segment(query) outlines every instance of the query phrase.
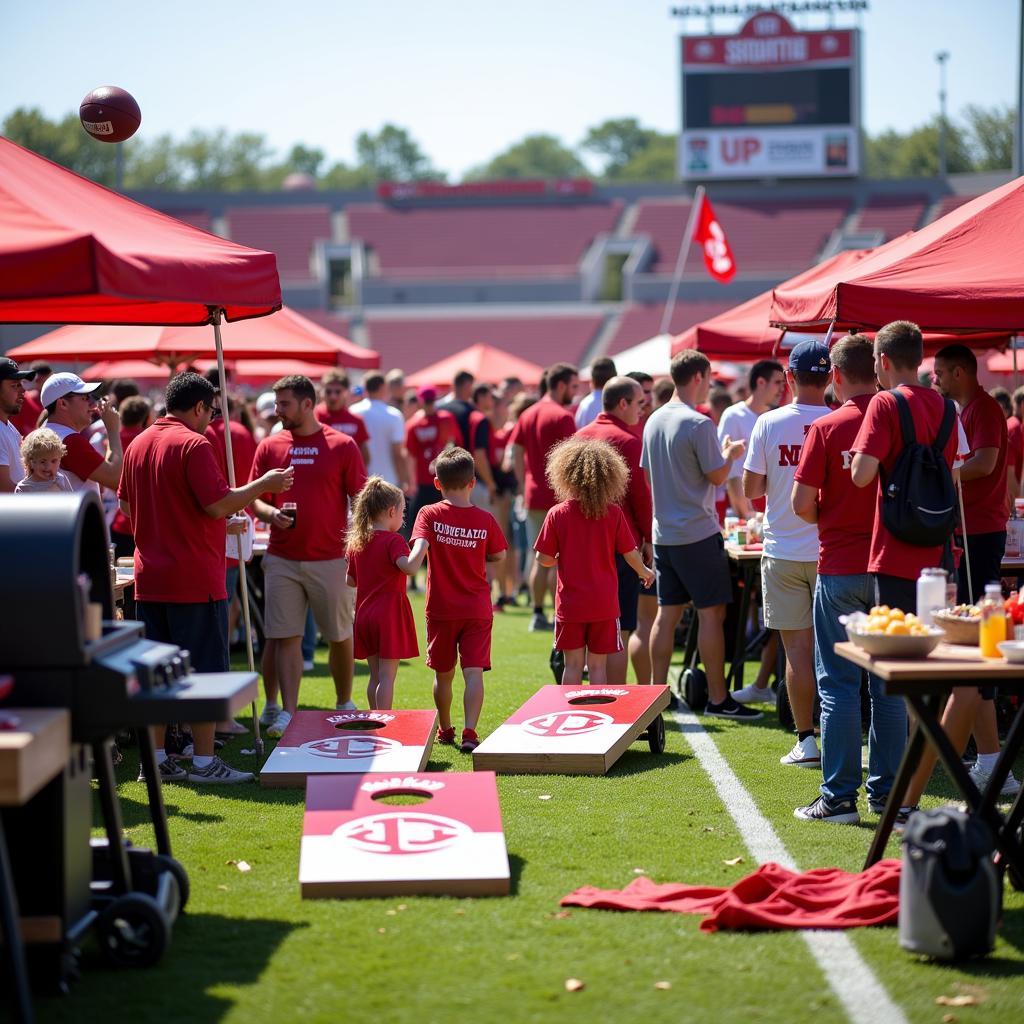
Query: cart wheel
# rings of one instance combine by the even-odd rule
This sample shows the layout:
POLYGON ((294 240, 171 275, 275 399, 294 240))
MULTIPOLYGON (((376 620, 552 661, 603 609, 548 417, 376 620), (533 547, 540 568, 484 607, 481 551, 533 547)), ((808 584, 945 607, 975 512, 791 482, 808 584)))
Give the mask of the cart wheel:
POLYGON ((97 939, 104 958, 115 967, 150 967, 159 962, 169 945, 171 926, 160 906, 154 898, 145 893, 131 892, 117 899, 100 914, 96 926, 97 939))
POLYGON ((174 878, 177 884, 179 895, 179 913, 185 909, 190 893, 190 884, 189 877, 183 865, 171 855, 156 855, 155 859, 161 870, 169 872, 174 878))
POLYGON ((707 705, 708 691, 707 679, 703 669, 696 667, 684 669, 681 677, 680 688, 684 699, 692 711, 699 712, 707 705))
POLYGON ((663 717, 659 714, 655 720, 650 724, 647 730, 647 738, 650 749, 653 754, 661 754, 665 752, 666 740, 665 727, 663 717))
POLYGON ((776 707, 779 723, 785 730, 790 731, 794 728, 795 722, 789 698, 785 679, 783 678, 778 684, 776 700, 776 707))

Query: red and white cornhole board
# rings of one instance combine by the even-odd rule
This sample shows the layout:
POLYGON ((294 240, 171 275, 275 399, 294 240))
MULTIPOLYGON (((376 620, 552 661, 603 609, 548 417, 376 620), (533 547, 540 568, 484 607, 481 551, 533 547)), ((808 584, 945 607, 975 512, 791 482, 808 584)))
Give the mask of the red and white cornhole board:
POLYGON ((669 704, 670 694, 667 686, 577 687, 549 685, 543 687, 478 746, 473 755, 475 769, 509 773, 604 774, 636 739, 645 733, 669 704))
POLYGON ((259 773, 262 786, 273 788, 305 785, 306 777, 321 774, 383 772, 417 772, 425 769, 432 747, 436 724, 436 712, 432 710, 390 710, 386 711, 298 711, 259 773))
POLYGON ((386 895, 444 894, 457 895, 507 895, 510 887, 510 873, 494 773, 411 773, 407 774, 310 776, 308 780, 299 873, 302 898, 386 895), (425 794, 429 800, 413 805, 397 805, 379 802, 380 796, 399 794, 425 794))

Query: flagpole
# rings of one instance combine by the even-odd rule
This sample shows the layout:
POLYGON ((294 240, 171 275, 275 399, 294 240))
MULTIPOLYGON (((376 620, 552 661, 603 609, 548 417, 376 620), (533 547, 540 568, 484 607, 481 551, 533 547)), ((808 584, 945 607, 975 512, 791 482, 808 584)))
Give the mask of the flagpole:
POLYGON ((668 300, 665 308, 659 333, 663 334, 667 333, 674 310, 680 284, 685 267, 695 228, 704 201, 705 189, 704 185, 698 185, 695 190, 692 204, 687 224, 679 250, 668 300))

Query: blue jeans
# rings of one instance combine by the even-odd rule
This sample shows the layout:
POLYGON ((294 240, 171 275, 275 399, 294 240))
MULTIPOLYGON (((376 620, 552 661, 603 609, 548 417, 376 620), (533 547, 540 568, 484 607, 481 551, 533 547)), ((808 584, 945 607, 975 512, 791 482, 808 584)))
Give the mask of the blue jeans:
POLYGON ((317 627, 311 609, 307 607, 307 614, 303 637, 301 643, 302 656, 304 661, 313 661, 314 659, 317 637, 317 627))
MULTIPOLYGON (((838 620, 840 615, 860 611, 867 612, 874 603, 874 579, 868 574, 852 575, 818 575, 813 610, 816 676, 821 703, 822 771, 821 793, 830 804, 857 798, 861 780, 861 669, 834 653, 834 643, 846 639, 845 628, 838 620)), ((881 680, 872 675, 869 679, 871 718, 868 745, 869 768, 866 788, 870 802, 884 802, 891 788, 907 741, 907 715, 903 698, 885 695, 881 680)))

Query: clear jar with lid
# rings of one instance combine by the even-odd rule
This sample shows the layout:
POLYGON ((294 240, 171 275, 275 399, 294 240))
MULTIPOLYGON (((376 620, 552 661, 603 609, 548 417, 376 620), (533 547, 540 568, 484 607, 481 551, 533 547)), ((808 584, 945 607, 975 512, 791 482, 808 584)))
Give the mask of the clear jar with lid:
POLYGON ((925 567, 921 572, 917 581, 916 592, 916 613, 923 623, 929 626, 934 625, 933 612, 944 609, 947 605, 947 573, 944 569, 925 567))

